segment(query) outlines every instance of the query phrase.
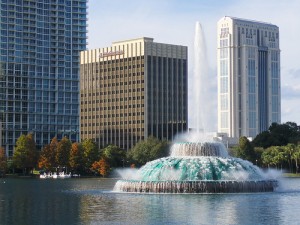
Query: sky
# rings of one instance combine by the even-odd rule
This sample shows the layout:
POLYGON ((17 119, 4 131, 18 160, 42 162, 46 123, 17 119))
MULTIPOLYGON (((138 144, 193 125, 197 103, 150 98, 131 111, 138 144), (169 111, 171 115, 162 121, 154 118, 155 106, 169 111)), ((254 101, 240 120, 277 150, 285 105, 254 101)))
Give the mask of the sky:
MULTIPOLYGON (((209 107, 211 111, 210 123, 215 131, 217 127, 217 65, 217 24, 218 20, 225 16, 230 16, 271 23, 277 25, 280 31, 281 67, 281 122, 284 123, 289 121, 295 122, 300 126, 300 57, 298 56, 300 51, 299 39, 300 35, 300 0, 294 0, 210 0, 98 0, 88 0, 88 49, 110 47, 112 42, 142 37, 153 37, 155 42, 181 45, 188 46, 189 50, 189 77, 192 77, 194 65, 193 58, 193 52, 195 29, 195 25, 198 20, 201 23, 204 33, 206 44, 208 71, 210 79, 210 88, 211 92, 205 107, 209 107)), ((192 107, 189 103, 189 123, 193 122, 192 107)), ((189 92, 189 102, 193 98, 193 94, 189 92)))

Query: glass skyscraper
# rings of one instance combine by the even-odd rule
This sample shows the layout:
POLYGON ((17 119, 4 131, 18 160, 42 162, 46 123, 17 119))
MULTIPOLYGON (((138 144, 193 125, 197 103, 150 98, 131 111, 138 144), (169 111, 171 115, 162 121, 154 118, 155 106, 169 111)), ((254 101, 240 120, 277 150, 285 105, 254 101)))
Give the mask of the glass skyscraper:
POLYGON ((280 60, 279 37, 279 28, 273 24, 230 17, 224 17, 218 23, 218 132, 227 133, 229 137, 238 138, 242 136, 250 137, 254 138, 257 134, 267 130, 272 123, 281 123, 281 104, 280 81, 280 60))
POLYGON ((5 148, 8 155, 12 156, 14 147, 17 139, 21 134, 33 133, 38 147, 48 144, 54 136, 58 137, 67 136, 73 141, 77 141, 79 137, 79 52, 86 49, 87 17, 87 0, 0 0, 1 5, 0 24, 0 64, 1 96, 0 100, 1 130, 1 145, 5 148))

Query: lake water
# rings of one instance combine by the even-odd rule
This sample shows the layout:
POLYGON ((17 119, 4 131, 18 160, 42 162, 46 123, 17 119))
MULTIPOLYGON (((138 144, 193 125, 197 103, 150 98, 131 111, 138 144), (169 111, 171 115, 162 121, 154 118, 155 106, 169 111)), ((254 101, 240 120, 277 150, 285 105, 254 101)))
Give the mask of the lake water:
POLYGON ((76 179, 54 180, 24 179, 0 179, 0 224, 28 224, 32 225, 53 224, 181 224, 296 224, 300 224, 300 178, 284 178, 281 182, 281 186, 277 191, 272 193, 230 194, 149 194, 115 193, 111 192, 116 180, 112 179, 90 179, 84 178, 76 179))

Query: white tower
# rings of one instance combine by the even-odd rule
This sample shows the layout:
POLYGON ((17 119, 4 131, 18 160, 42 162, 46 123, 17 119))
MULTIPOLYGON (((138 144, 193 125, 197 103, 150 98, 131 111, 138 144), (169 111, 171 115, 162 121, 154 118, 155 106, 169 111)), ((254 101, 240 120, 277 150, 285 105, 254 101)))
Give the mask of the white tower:
POLYGON ((261 132, 267 130, 273 122, 280 123, 281 119, 280 69, 279 29, 276 25, 267 23, 247 20, 231 17, 224 17, 218 21, 218 47, 217 51, 218 67, 218 132, 227 133, 229 137, 239 138, 240 136, 254 137, 261 132))

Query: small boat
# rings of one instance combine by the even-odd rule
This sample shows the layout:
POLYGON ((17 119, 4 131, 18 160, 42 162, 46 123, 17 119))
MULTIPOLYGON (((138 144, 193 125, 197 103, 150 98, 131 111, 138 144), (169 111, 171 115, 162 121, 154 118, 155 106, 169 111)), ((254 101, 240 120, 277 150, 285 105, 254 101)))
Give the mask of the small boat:
POLYGON ((43 179, 52 178, 52 176, 53 176, 51 172, 49 173, 45 173, 45 172, 42 174, 40 174, 40 178, 43 179))
POLYGON ((58 178, 71 178, 71 173, 68 174, 64 172, 60 172, 58 176, 58 178))

